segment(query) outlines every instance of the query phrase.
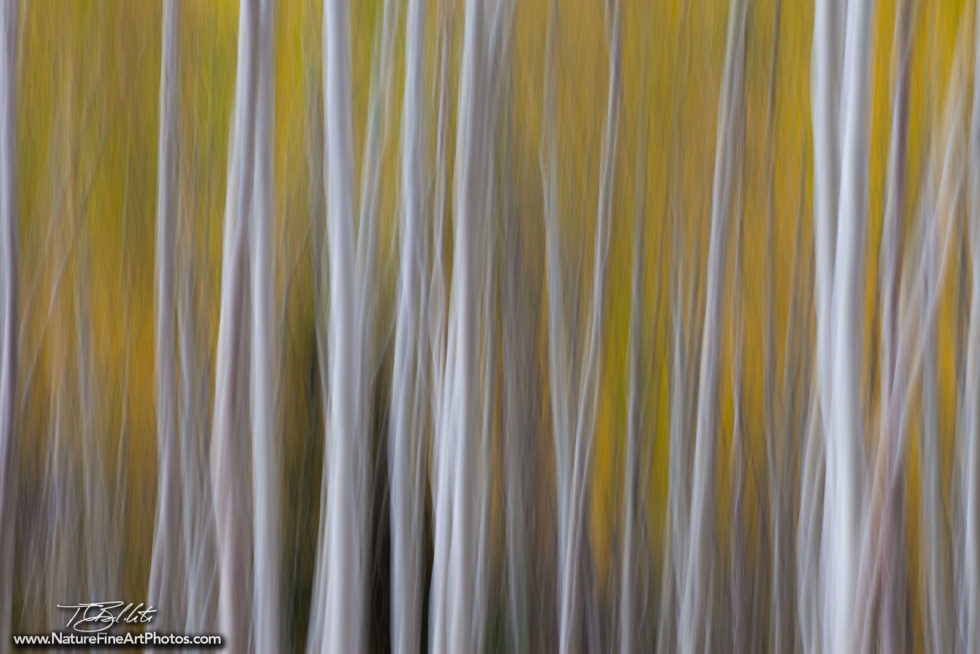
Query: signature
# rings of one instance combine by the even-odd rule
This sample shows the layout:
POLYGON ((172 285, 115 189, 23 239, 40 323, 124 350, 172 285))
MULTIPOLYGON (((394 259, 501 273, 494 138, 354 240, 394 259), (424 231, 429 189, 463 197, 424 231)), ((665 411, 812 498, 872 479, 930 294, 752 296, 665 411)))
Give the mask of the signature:
POLYGON ((142 602, 135 604, 118 601, 80 603, 73 605, 56 605, 61 609, 73 612, 65 626, 79 633, 98 633, 120 624, 132 625, 137 624, 146 624, 152 621, 155 616, 157 609, 142 602))

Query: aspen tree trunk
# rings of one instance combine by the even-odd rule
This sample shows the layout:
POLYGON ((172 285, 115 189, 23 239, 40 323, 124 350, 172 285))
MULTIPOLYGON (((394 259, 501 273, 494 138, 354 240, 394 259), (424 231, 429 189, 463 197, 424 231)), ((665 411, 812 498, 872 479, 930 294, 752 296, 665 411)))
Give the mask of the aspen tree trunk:
POLYGON ((678 625, 678 649, 685 654, 692 654, 710 646, 711 610, 712 599, 710 595, 715 564, 711 551, 714 541, 715 506, 713 481, 717 451, 717 433, 718 363, 720 348, 723 283, 728 251, 727 238, 732 189, 737 182, 734 163, 741 143, 736 141, 736 126, 744 92, 743 73, 746 5, 740 0, 731 0, 725 64, 719 111, 714 176, 712 192, 712 210, 707 267, 705 309, 701 347, 694 458, 692 472, 688 556, 683 582, 678 625))
POLYGON ((161 625, 175 627, 175 615, 184 596, 183 582, 187 577, 180 554, 181 515, 179 509, 179 461, 178 457, 175 322, 175 228, 178 212, 177 180, 178 166, 178 119, 180 107, 178 98, 179 0, 164 0, 161 44, 160 105, 157 166, 157 210, 155 296, 155 374, 157 445, 157 495, 148 600, 159 609, 161 625))
POLYGON ((253 175, 257 62, 255 52, 258 46, 258 0, 241 0, 239 14, 237 75, 226 194, 220 310, 215 377, 215 393, 211 443, 211 462, 219 570, 219 624, 229 651, 243 652, 249 650, 252 608, 252 551, 251 542, 248 429, 249 373, 249 338, 248 233, 253 175))
POLYGON ((282 640, 280 620, 281 590, 280 512, 280 449, 275 427, 275 378, 274 358, 273 283, 274 268, 271 258, 271 244, 274 240, 274 213, 272 173, 275 92, 273 34, 274 0, 259 0, 258 14, 257 79, 253 138, 254 156, 251 205, 249 225, 251 300, 251 382, 250 391, 253 512, 252 535, 254 545, 253 570, 254 643, 256 651, 272 654, 279 651, 282 640))
MULTIPOLYGON (((892 121, 888 160, 886 201, 882 250, 881 281, 884 296, 881 323, 881 388, 882 424, 871 504, 871 512, 880 511, 880 519, 870 521, 879 525, 877 534, 865 538, 865 547, 870 546, 880 579, 873 591, 880 593, 879 639, 883 651, 901 654, 911 646, 911 631, 906 619, 909 612, 906 602, 908 583, 904 562, 906 558, 904 515, 904 407, 896 410, 893 403, 900 401, 901 391, 898 348, 905 334, 900 334, 899 303, 901 262, 908 119, 908 66, 910 43, 911 4, 906 0, 898 5, 895 22, 895 51, 896 73, 892 102, 892 121)), ((864 642, 868 642, 871 620, 869 615, 864 628, 864 642)))
MULTIPOLYGON (((939 427, 938 353, 935 321, 922 317, 925 344, 922 385, 922 426, 919 434, 921 493, 919 517, 921 550, 919 579, 922 590, 922 604, 924 640, 928 652, 952 651, 953 622, 950 618, 950 604, 948 600, 950 550, 948 535, 948 512, 943 502, 941 445, 939 427)), ((926 251, 922 254, 928 259, 925 271, 933 270, 937 259, 935 239, 923 239, 926 251)), ((923 286, 930 287, 932 274, 928 271, 923 280, 923 286)), ((922 217, 929 219, 931 212, 922 217)))
POLYGON ((830 378, 824 377, 825 388, 830 390, 829 424, 824 425, 827 451, 823 535, 826 548, 822 576, 824 611, 823 645, 826 651, 855 651, 857 640, 856 598, 858 567, 858 532, 864 506, 864 449, 860 398, 863 300, 862 267, 868 172, 866 123, 871 25, 871 0, 849 2, 847 13, 842 92, 841 170, 831 305, 830 378))
POLYGON ((479 540, 479 506, 475 494, 482 468, 479 429, 479 359, 481 293, 480 278, 485 254, 479 241, 489 217, 486 212, 485 182, 489 172, 485 143, 488 106, 488 53, 485 14, 487 4, 478 0, 469 0, 465 3, 464 30, 458 101, 453 189, 454 247, 445 380, 440 421, 439 446, 444 484, 439 492, 439 508, 436 515, 437 551, 446 554, 445 563, 435 559, 446 588, 441 605, 434 606, 435 630, 433 644, 434 651, 482 651, 483 642, 474 642, 478 624, 476 590, 479 540))
POLYGON ((391 507, 391 646, 394 653, 416 652, 421 645, 422 555, 424 492, 424 456, 423 441, 426 418, 424 395, 426 388, 423 374, 425 349, 420 346, 424 332, 425 299, 423 282, 427 257, 425 245, 424 196, 426 186, 425 125, 423 104, 425 11, 423 0, 410 0, 407 9, 405 56, 405 85, 402 120, 401 176, 402 191, 400 249, 389 445, 389 464, 391 507))
POLYGON ((0 5, 0 650, 9 647, 10 640, 14 563, 14 537, 16 520, 17 462, 16 422, 18 361, 18 226, 16 188, 16 102, 17 68, 16 63, 19 2, 13 0, 0 5))
POLYGON ((206 457, 209 402, 208 394, 207 372, 211 367, 210 359, 203 353, 196 332, 203 327, 200 321, 203 314, 196 308, 192 298, 196 277, 193 261, 186 253, 181 266, 183 280, 178 298, 178 331, 181 389, 180 429, 181 467, 183 514, 182 518, 184 559, 187 571, 186 588, 186 604, 184 608, 184 629, 190 633, 199 632, 214 628, 217 564, 215 544, 215 518, 209 466, 206 457))
POLYGON ((558 219, 556 117, 555 113, 553 43, 558 3, 553 3, 545 68, 545 125, 543 129, 541 161, 543 176, 547 259, 549 363, 556 464, 558 521, 558 605, 559 651, 563 653, 580 651, 584 634, 590 647, 595 647, 599 638, 593 625, 586 627, 583 614, 591 604, 588 571, 591 565, 588 552, 588 476, 590 472, 598 398, 607 262, 618 135, 620 92, 620 37, 618 7, 613 7, 607 32, 609 52, 609 85, 600 168, 599 190, 595 224, 595 248, 588 324, 582 346, 570 340, 566 323, 558 219), (572 357, 581 356, 581 367, 572 366, 572 357), (571 370, 578 370, 577 378, 569 376, 571 370))
POLYGON ((445 561, 448 556, 448 530, 450 526, 448 518, 448 457, 449 443, 444 442, 442 423, 445 415, 444 394, 448 373, 446 280, 443 259, 447 185, 446 154, 448 135, 448 102, 450 78, 448 74, 449 32, 450 20, 442 16, 438 44, 438 98, 434 184, 432 276, 429 281, 428 304, 428 342, 430 350, 429 373, 432 420, 432 463, 431 486, 433 510, 433 563, 431 577, 428 636, 434 652, 437 646, 444 646, 445 638, 444 620, 446 589, 445 561))
POLYGON ((830 317, 833 282, 840 172, 840 138, 838 132, 840 106, 841 44, 841 17, 847 0, 815 0, 811 76, 811 101, 814 159, 813 187, 814 217, 813 233, 816 283, 816 350, 818 395, 822 430, 830 429, 829 403, 830 399, 830 317))
MULTIPOLYGON (((507 599, 512 651, 521 654, 531 651, 532 630, 535 626, 537 604, 533 599, 535 571, 531 560, 530 543, 535 527, 530 521, 533 514, 534 482, 537 460, 535 440, 539 407, 536 392, 542 382, 537 367, 531 363, 536 355, 536 335, 538 331, 538 287, 527 276, 525 267, 505 264, 501 270, 502 371, 505 493, 507 599)), ((503 262, 526 261, 528 231, 510 193, 506 193, 503 262)))
POLYGON ((321 511, 321 527, 314 592, 315 596, 307 651, 337 654, 355 654, 364 650, 366 597, 364 516, 366 510, 367 474, 360 389, 356 375, 361 363, 362 334, 357 329, 357 311, 355 255, 350 62, 350 11, 346 0, 325 0, 323 8, 323 69, 325 160, 324 171, 329 269, 329 306, 327 310, 327 341, 328 367, 324 472, 325 503, 321 511))
MULTIPOLYGON (((968 176, 969 219, 967 230, 970 246, 972 282, 966 364, 965 394, 961 403, 965 408, 966 416, 958 441, 962 480, 963 550, 962 587, 959 606, 961 652, 980 651, 980 573, 980 407, 980 299, 980 19, 976 19, 974 70, 974 94, 970 128, 968 176)), ((980 13, 980 2, 976 9, 980 13)))
POLYGON ((645 191, 644 185, 645 165, 645 139, 640 139, 640 149, 644 152, 642 161, 637 167, 637 199, 634 213, 633 242, 634 250, 631 277, 631 299, 628 346, 629 388, 628 386, 626 448, 623 487, 623 546, 620 575, 619 620, 619 649, 622 654, 629 654, 636 649, 636 574, 639 558, 636 544, 640 499, 639 474, 641 439, 643 428, 643 402, 646 390, 642 370, 643 350, 642 346, 644 289, 645 239, 643 203, 640 198, 645 191))

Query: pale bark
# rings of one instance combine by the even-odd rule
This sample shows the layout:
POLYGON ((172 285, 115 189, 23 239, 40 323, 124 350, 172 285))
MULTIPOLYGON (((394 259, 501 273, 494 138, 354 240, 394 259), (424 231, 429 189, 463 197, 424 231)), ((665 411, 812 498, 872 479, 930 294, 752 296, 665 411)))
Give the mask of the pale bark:
POLYGON ((844 0, 815 0, 811 76, 811 104, 813 139, 813 190, 814 218, 813 233, 816 281, 816 350, 818 398, 823 429, 829 428, 830 364, 831 333, 830 318, 833 284, 839 186, 840 182, 840 136, 838 132, 840 106, 841 46, 841 29, 844 0))
POLYGON ((187 577, 181 557, 182 552, 179 541, 182 527, 178 496, 180 489, 178 449, 175 322, 175 228, 178 210, 177 184, 178 164, 178 118, 180 108, 178 98, 179 0, 164 0, 161 42, 161 59, 157 169, 157 206, 155 284, 155 382, 157 438, 157 494, 148 600, 160 610, 161 625, 173 627, 179 605, 185 595, 183 582, 187 577))
POLYGON ((444 413, 443 404, 447 370, 447 291, 443 258, 447 184, 446 153, 448 134, 448 92, 449 19, 442 16, 438 44, 438 75, 436 143, 434 181, 432 273, 429 282, 428 305, 428 342, 430 349, 429 373, 432 419, 431 462, 431 487, 433 511, 433 561, 429 607, 428 637, 433 646, 444 643, 445 633, 442 616, 446 593, 445 567, 441 562, 448 558, 449 501, 447 452, 450 444, 444 442, 441 427, 444 413))
MULTIPOLYGON (((939 398, 937 362, 938 351, 935 321, 923 315, 922 326, 925 342, 922 384, 922 424, 919 434, 921 495, 919 515, 919 540, 921 548, 919 581, 922 594, 922 608, 924 640, 928 652, 952 651, 953 623, 949 598, 951 550, 949 539, 949 514, 943 499, 942 459, 939 426, 939 398)), ((924 239, 924 254, 934 266, 937 256, 935 239, 924 239)), ((930 286, 933 276, 932 265, 926 265, 923 286, 930 286)), ((930 211, 923 216, 924 221, 931 217, 930 211)))
MULTIPOLYGON (((595 244, 588 324, 582 344, 574 342, 567 332, 558 223, 556 116, 554 102, 554 22, 558 19, 556 2, 553 6, 545 75, 545 124, 542 142, 542 163, 547 260, 549 363, 557 485, 558 529, 558 552, 559 652, 582 650, 583 613, 591 603, 588 570, 591 564, 588 557, 588 476, 590 472, 598 398, 598 386, 602 344, 605 286, 618 136, 620 93, 620 35, 618 7, 613 9, 608 32, 609 62, 609 87, 600 168, 599 188, 595 224, 595 244), (572 365, 573 357, 581 356, 580 366, 572 365)), ((598 636, 592 624, 585 631, 590 646, 594 646, 598 636)))
POLYGON ((325 159, 324 172, 327 229, 326 236, 329 265, 329 305, 326 313, 328 368, 323 482, 325 503, 321 507, 321 527, 314 585, 315 596, 307 645, 307 652, 356 653, 364 650, 366 631, 365 562, 366 538, 364 517, 367 507, 367 466, 359 383, 350 379, 362 363, 362 334, 358 328, 355 255, 350 60, 350 15, 347 0, 325 0, 323 7, 323 71, 325 159))
POLYGON ((184 629, 190 633, 200 632, 213 628, 216 605, 217 571, 214 506, 210 483, 210 472, 206 456, 208 444, 207 435, 209 405, 207 375, 211 366, 209 357, 204 354, 196 334, 201 327, 201 314, 191 298, 196 278, 192 259, 185 255, 182 259, 181 269, 183 273, 177 308, 177 322, 180 364, 180 427, 183 547, 183 555, 186 568, 186 594, 184 612, 184 629))
POLYGON ((732 191, 737 182, 735 167, 737 151, 741 146, 736 135, 744 95, 744 49, 746 4, 738 0, 731 0, 724 74, 720 97, 712 201, 711 225, 707 263, 705 309, 701 347, 694 457, 692 469, 688 556, 684 573, 678 624, 678 650, 687 654, 710 648, 712 571, 715 566, 712 553, 716 507, 713 481, 717 452, 718 361, 720 352, 721 318, 728 245, 727 238, 732 191))
MULTIPOLYGON (((472 0, 465 3, 464 31, 457 112, 456 147, 453 181, 454 246, 445 375, 437 427, 438 451, 441 478, 436 515, 436 552, 434 582, 445 584, 442 594, 434 593, 432 646, 435 651, 482 651, 485 610, 481 579, 484 554, 482 494, 489 464, 483 444, 487 436, 481 421, 481 330, 485 308, 487 251, 492 204, 488 179, 492 173, 490 150, 493 122, 492 62, 497 53, 493 37, 499 15, 488 21, 489 5, 472 0)), ((488 375, 489 361, 482 362, 488 375)))
POLYGON ((410 0, 407 9, 405 56, 405 86, 402 116, 400 250, 389 442, 389 464, 391 507, 391 649, 397 653, 417 652, 421 644, 422 558, 424 496, 424 430, 426 423, 424 364, 423 334, 426 301, 423 282, 426 272, 424 193, 427 185, 423 97, 425 13, 422 0, 410 0))
MULTIPOLYGON (((880 345, 882 419, 869 509, 871 513, 862 538, 862 581, 868 584, 869 595, 879 597, 878 636, 883 651, 899 653, 910 648, 911 635, 906 626, 907 607, 903 605, 907 594, 908 582, 904 564, 906 552, 904 518, 904 410, 894 411, 892 405, 897 388, 899 339, 899 295, 901 286, 902 232, 908 120, 908 63, 910 44, 910 2, 904 1, 897 8, 895 30, 896 81, 892 99, 892 120, 888 162, 885 215, 882 239, 880 280, 883 294, 880 345)), ((869 649, 873 620, 869 609, 862 612, 864 621, 861 625, 864 650, 869 649)))
MULTIPOLYGON (((688 327, 699 322, 692 317, 702 311, 696 275, 690 278, 684 263, 688 258, 686 231, 687 227, 681 204, 683 185, 682 133, 686 117, 681 93, 674 93, 672 165, 668 167, 670 199, 668 205, 671 240, 669 267, 670 340, 668 454, 667 534, 661 571, 661 597, 658 621, 657 654, 677 651, 677 620, 687 558, 687 540, 690 506, 691 426, 693 422, 693 389, 697 383, 697 370, 692 353, 700 350, 700 331, 688 327)), ((681 89, 690 81, 691 39, 685 39, 683 33, 678 36, 678 44, 686 45, 681 62, 681 89)), ((682 25, 689 23, 690 3, 686 1, 683 7, 682 25)))
POLYGON ((18 361, 18 225, 16 187, 16 142, 17 134, 16 103, 17 70, 16 61, 19 2, 11 1, 0 6, 0 650, 9 646, 11 621, 14 565, 14 538, 16 518, 17 460, 18 453, 16 432, 18 361))
POLYGON ((251 204, 257 65, 255 54, 258 43, 258 0, 241 0, 239 14, 237 75, 226 193, 220 311, 216 361, 211 447, 211 465, 219 571, 219 625, 229 651, 247 651, 250 643, 252 603, 251 568, 252 564, 248 443, 249 345, 247 326, 249 322, 248 271, 248 227, 251 204))
POLYGON ((504 210, 504 229, 503 262, 525 262, 521 265, 510 264, 502 266, 501 275, 502 370, 504 459, 504 503, 506 526, 506 563, 508 616, 512 651, 521 654, 530 651, 537 606, 533 596, 535 571, 531 557, 530 544, 535 528, 531 520, 534 497, 534 476, 537 464, 535 436, 537 432, 539 407, 536 390, 540 388, 541 379, 537 366, 532 363, 536 355, 538 325, 538 288, 528 275, 526 247, 528 240, 527 231, 510 195, 506 195, 508 200, 504 210))
POLYGON ((864 452, 860 390, 861 376, 863 285, 862 267, 868 172, 866 124, 871 26, 871 0, 848 3, 842 93, 843 134, 841 144, 841 171, 830 317, 830 369, 822 373, 823 390, 830 390, 828 420, 825 428, 827 453, 823 535, 824 539, 822 578, 823 598, 823 645, 826 651, 856 651, 858 622, 855 616, 859 544, 858 533, 864 507, 864 452))
MULTIPOLYGON (((968 196, 969 200, 967 232, 970 248, 972 280, 966 361, 966 372, 964 394, 961 400, 964 416, 958 440, 958 456, 961 464, 963 551, 959 612, 960 652, 972 652, 980 650, 980 573, 980 408, 977 401, 980 396, 980 20, 976 19, 974 67, 974 92, 969 139, 968 176, 968 196)), ((980 2, 976 9, 980 13, 980 2)))
POLYGON ((627 424, 623 487, 623 546, 621 557, 618 629, 620 653, 628 654, 637 648, 637 610, 636 601, 637 589, 636 576, 639 563, 637 524, 642 520, 640 510, 643 505, 639 471, 641 443, 641 434, 645 431, 643 427, 643 407, 646 389, 643 373, 643 307, 645 296, 644 274, 646 264, 643 196, 645 192, 646 156, 646 139, 641 137, 638 141, 638 161, 636 179, 636 203, 633 220, 633 258, 631 276, 631 300, 628 339, 628 376, 627 424))
POLYGON ((282 637, 280 618, 281 595, 280 494, 281 456, 275 424, 275 390, 274 345, 276 341, 273 314, 273 281, 274 269, 270 251, 274 236, 274 211, 272 177, 272 137, 274 130, 274 98, 273 0, 259 0, 255 116, 253 134, 254 156, 249 233, 250 246, 251 316, 250 404, 251 418, 251 462, 253 505, 252 536, 254 545, 253 562, 253 622, 255 651, 273 654, 280 650, 282 637))

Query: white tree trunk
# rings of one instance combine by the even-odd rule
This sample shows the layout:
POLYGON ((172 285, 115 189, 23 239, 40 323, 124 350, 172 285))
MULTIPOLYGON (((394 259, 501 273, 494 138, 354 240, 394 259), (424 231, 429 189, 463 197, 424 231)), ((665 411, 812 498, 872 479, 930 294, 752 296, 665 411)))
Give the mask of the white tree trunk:
POLYGON ((488 93, 487 52, 483 2, 468 0, 465 4, 464 32, 457 117, 456 147, 453 195, 454 238, 452 283, 448 330, 446 369, 438 436, 442 482, 438 497, 439 507, 436 514, 436 549, 447 556, 434 562, 445 588, 440 605, 433 606, 433 651, 482 651, 482 644, 474 641, 477 623, 475 594, 476 590, 479 508, 475 492, 481 467, 478 424, 479 347, 482 256, 480 238, 487 220, 484 182, 488 173, 488 160, 484 145, 488 93))
POLYGON ((400 263, 396 304, 396 325, 392 388, 389 454, 391 533, 391 645, 393 653, 404 654, 417 651, 421 645, 422 557, 424 497, 424 429, 426 424, 424 362, 423 334, 426 301, 424 291, 427 254, 425 246, 424 197, 427 181, 426 174, 424 100, 424 40, 425 12, 422 0, 408 2, 405 44, 405 85, 402 122, 401 178, 402 198, 400 263))
POLYGON ((275 653, 280 650, 282 634, 280 620, 281 589, 280 570, 282 566, 280 546, 280 449, 275 427, 275 371, 274 362, 273 281, 274 269, 270 251, 274 236, 274 211, 272 178, 275 87, 274 78, 273 22, 274 18, 273 0, 259 0, 258 19, 257 84, 255 101, 254 156, 249 234, 251 249, 250 275, 251 287, 251 422, 252 486, 254 511, 252 529, 254 546, 253 569, 254 645, 257 652, 275 653))
POLYGON ((824 372, 822 390, 829 390, 829 423, 824 425, 827 451, 823 535, 825 539, 822 576, 824 614, 823 645, 826 651, 855 651, 858 637, 855 598, 857 587, 859 541, 858 532, 864 504, 864 465, 861 397, 862 330, 864 305, 862 266, 868 171, 866 126, 871 25, 871 0, 856 0, 848 3, 841 107, 843 123, 840 187, 831 303, 829 369, 824 372))
POLYGON ((178 211, 178 102, 179 0, 164 0, 161 45, 161 60, 157 170, 157 216, 155 278, 155 376, 157 443, 157 494, 148 601, 159 609, 160 625, 175 627, 176 613, 185 594, 183 584, 187 577, 181 558, 180 538, 181 530, 179 499, 180 488, 177 431, 177 410, 174 271, 175 267, 175 229, 178 211))
POLYGON ((633 257, 631 277, 631 299, 627 354, 629 374, 628 386, 626 447, 623 486, 623 547, 621 555, 619 611, 618 627, 619 633, 619 652, 629 654, 637 648, 636 574, 640 557, 637 545, 640 509, 643 505, 639 469, 640 465, 641 437, 643 431, 643 406, 646 393, 643 376, 643 327, 644 281, 646 258, 643 202, 641 198, 645 192, 645 139, 640 138, 639 145, 641 163, 637 164, 636 185, 636 206, 633 218, 633 257))
POLYGON ((746 3, 732 0, 730 6, 725 66, 719 106, 714 178, 712 190, 712 209, 707 268, 705 307, 698 387, 694 458, 691 481, 691 498, 687 565, 684 573, 678 625, 678 650, 688 654, 710 647, 711 607, 710 590, 714 566, 711 550, 714 542, 715 500, 714 476, 717 446, 718 362, 720 350, 723 295, 728 246, 727 237, 732 190, 737 181, 735 166, 737 150, 742 147, 736 136, 743 95, 744 52, 746 3))
POLYGON ((0 6, 0 650, 10 645, 10 635, 14 568, 13 564, 14 536, 16 527, 17 455, 15 432, 17 399, 18 353, 18 230, 16 191, 16 142, 17 136, 16 103, 17 68, 16 61, 19 2, 12 0, 0 6))
POLYGON ((314 591, 315 595, 307 651, 339 654, 363 652, 366 624, 365 553, 366 539, 364 517, 366 509, 367 471, 359 379, 363 334, 358 331, 355 256, 350 61, 350 11, 346 0, 325 0, 323 7, 323 70, 325 158, 324 172, 329 270, 329 304, 327 316, 328 369, 324 469, 325 504, 321 511, 321 526, 314 591))
POLYGON ((620 39, 618 7, 613 8, 608 27, 609 71, 607 104, 600 167, 599 189, 595 223, 595 246, 588 326, 581 347, 570 339, 564 300, 563 268, 560 244, 558 197, 554 44, 558 5, 554 2, 549 30, 545 69, 545 109, 541 153, 544 194, 544 212, 546 235, 548 309, 549 366, 556 473, 558 522, 558 607, 559 651, 563 653, 578 651, 586 647, 581 638, 585 633, 589 647, 597 647, 598 635, 593 627, 583 632, 583 610, 593 604, 587 579, 581 577, 591 564, 588 553, 588 493, 598 398, 608 249, 614 187, 620 99, 620 39), (577 379, 570 374, 572 357, 580 355, 582 361, 577 379))
POLYGON ((240 0, 236 91, 230 148, 226 194, 220 312, 215 375, 215 393, 211 443, 211 462, 219 567, 219 625, 229 651, 248 651, 251 640, 252 563, 248 439, 249 368, 248 227, 251 205, 257 64, 255 53, 258 43, 258 0, 240 0))
POLYGON ((959 614, 962 653, 980 651, 980 589, 980 409, 977 404, 980 400, 980 20, 977 20, 974 65, 974 94, 970 130, 968 176, 969 218, 967 227, 972 267, 972 281, 966 362, 965 393, 961 400, 965 415, 958 441, 962 480, 963 542, 963 562, 959 614))

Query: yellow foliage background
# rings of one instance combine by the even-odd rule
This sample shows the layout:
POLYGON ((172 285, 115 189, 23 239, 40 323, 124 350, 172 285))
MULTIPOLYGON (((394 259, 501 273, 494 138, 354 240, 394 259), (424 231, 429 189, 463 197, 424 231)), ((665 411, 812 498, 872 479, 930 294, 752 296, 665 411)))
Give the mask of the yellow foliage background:
MULTIPOLYGON (((88 419, 104 443, 105 476, 124 466, 128 480, 111 491, 125 494, 123 570, 126 597, 142 596, 148 576, 156 475, 152 304, 161 18, 159 2, 122 0, 36 0, 22 4, 18 51, 18 157, 21 257, 21 487, 30 499, 44 473, 45 453, 57 443, 78 455, 78 421, 88 419), (77 405, 57 405, 58 394, 76 397, 86 387, 92 394, 96 414, 85 419, 77 405), (77 362, 79 338, 91 339, 92 364, 88 375, 77 362)), ((597 441, 591 489, 591 539, 602 589, 616 545, 627 392, 626 354, 633 209, 638 191, 644 199, 647 349, 652 362, 649 392, 645 397, 652 560, 658 561, 666 499, 670 323, 667 314, 671 258, 692 278, 705 263, 717 113, 728 13, 725 1, 622 0, 622 112, 616 176, 597 441), (670 214, 675 211, 686 229, 686 251, 672 252, 670 214), (635 173, 640 153, 650 162, 640 188, 635 173)), ((764 346, 767 284, 772 283, 777 343, 783 342, 792 297, 812 278, 810 241, 812 157, 809 92, 812 2, 783 2, 778 35, 773 133, 767 134, 770 71, 776 35, 775 0, 755 0, 749 10, 742 207, 741 262, 729 255, 728 280, 741 264, 741 285, 726 283, 726 325, 737 307, 744 322, 744 427, 749 468, 744 522, 758 543, 757 481, 765 467, 764 346), (767 153, 773 152, 774 257, 771 274, 766 262, 767 153)), ((289 604, 297 643, 301 641, 315 545, 322 422, 317 404, 311 242, 323 213, 322 182, 313 161, 322 155, 321 6, 318 0, 285 0, 277 9, 274 155, 276 301, 280 346, 279 426, 286 465, 283 520, 289 604)), ((180 6, 180 116, 179 203, 183 218, 177 246, 195 261, 200 350, 215 351, 226 167, 234 85, 238 6, 233 0, 185 1, 180 6)), ((556 42, 560 199, 566 257, 590 262, 608 73, 603 4, 592 0, 559 0, 556 42)), ((539 153, 542 114, 544 49, 551 2, 515 1, 505 105, 516 211, 532 239, 521 262, 529 284, 540 286, 544 268, 539 153)), ((906 216, 913 214, 949 83, 969 84, 969 76, 952 81, 957 38, 969 53, 973 16, 965 0, 919 0, 914 3, 906 216)), ((870 195, 866 235, 865 414, 870 440, 879 419, 875 379, 877 275, 893 75, 894 0, 875 2, 870 120, 870 195)), ((381 187, 381 321, 390 320, 398 181, 397 159, 404 28, 399 26, 381 187)), ((351 2, 355 170, 360 170, 374 44, 380 29, 380 0, 351 2)), ((955 273, 963 255, 957 247, 944 288, 939 334, 942 429, 948 453, 956 406, 956 332, 962 286, 955 273)), ((720 441, 717 475, 721 539, 729 532, 733 413, 734 327, 723 334, 720 441)), ((454 110, 463 11, 459 2, 432 0, 427 16, 429 109, 435 110, 436 32, 448 20, 452 37, 450 107, 454 110)), ((917 507, 916 440, 909 437, 907 524, 914 563, 917 507)), ((548 412, 541 411, 541 451, 550 451, 548 412)), ((546 371, 547 336, 541 329, 536 367, 546 371)), ((812 312, 806 306, 800 329, 812 330, 812 312)), ((15 619, 37 609, 15 604, 15 619)), ((428 125, 430 158, 434 149, 434 125, 428 125)), ((780 381, 784 364, 781 346, 776 353, 780 381)), ((587 306, 587 284, 581 284, 582 308, 587 306)))

